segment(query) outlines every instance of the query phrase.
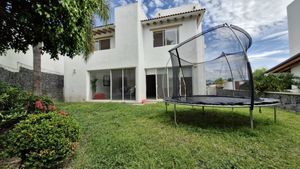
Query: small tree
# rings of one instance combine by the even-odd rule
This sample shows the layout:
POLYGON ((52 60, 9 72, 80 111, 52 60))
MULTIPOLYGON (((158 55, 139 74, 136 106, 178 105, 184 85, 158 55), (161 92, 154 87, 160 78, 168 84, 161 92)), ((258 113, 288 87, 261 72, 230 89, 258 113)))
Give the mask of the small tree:
POLYGON ((84 58, 87 59, 90 53, 93 52, 93 43, 92 32, 93 18, 96 13, 105 21, 108 20, 109 14, 109 6, 108 1, 104 0, 49 0, 45 1, 39 0, 0 0, 0 35, 1 39, 0 44, 0 54, 5 54, 5 50, 13 49, 17 52, 21 52, 25 53, 28 49, 30 45, 33 46, 34 62, 34 90, 37 95, 41 93, 40 83, 41 75, 41 54, 45 52, 50 54, 52 59, 58 59, 58 55, 63 55, 72 58, 76 55, 83 54, 84 58))

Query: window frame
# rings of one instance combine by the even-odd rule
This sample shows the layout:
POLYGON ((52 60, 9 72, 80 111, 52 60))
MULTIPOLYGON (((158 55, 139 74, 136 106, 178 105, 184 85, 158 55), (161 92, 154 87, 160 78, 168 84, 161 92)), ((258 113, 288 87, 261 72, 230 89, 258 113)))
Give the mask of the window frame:
POLYGON ((170 27, 172 28, 168 28, 156 30, 152 32, 153 42, 153 46, 154 48, 159 47, 167 46, 171 45, 175 45, 179 43, 179 27, 170 27), (167 44, 166 41, 167 43, 166 38, 166 32, 168 31, 172 31, 172 30, 176 31, 176 39, 175 37, 176 41, 175 44, 167 44), (157 32, 161 32, 162 36, 162 40, 161 44, 163 45, 160 45, 156 46, 155 43, 156 42, 155 39, 155 33, 159 33, 157 32))
POLYGON ((95 40, 94 44, 95 42, 95 44, 98 43, 98 48, 95 48, 95 51, 108 50, 112 49, 111 42, 111 38, 102 38, 104 39, 99 39, 95 40), (109 48, 107 48, 103 49, 101 45, 102 40, 103 41, 106 41, 109 40, 109 48))

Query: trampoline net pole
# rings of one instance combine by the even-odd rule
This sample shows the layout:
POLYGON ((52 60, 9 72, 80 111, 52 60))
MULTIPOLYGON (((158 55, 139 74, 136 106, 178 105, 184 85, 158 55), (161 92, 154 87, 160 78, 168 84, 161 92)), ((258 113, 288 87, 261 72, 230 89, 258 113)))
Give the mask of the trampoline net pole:
POLYGON ((253 109, 250 108, 249 110, 250 114, 250 121, 251 129, 255 128, 254 127, 253 120, 253 109))

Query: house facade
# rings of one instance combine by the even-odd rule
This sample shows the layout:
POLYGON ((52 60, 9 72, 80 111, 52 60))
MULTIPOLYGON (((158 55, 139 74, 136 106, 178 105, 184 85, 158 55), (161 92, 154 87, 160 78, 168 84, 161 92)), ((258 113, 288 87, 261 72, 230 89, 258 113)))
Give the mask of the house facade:
MULTIPOLYGON (((95 100, 110 101, 129 101, 140 102, 146 99, 161 99, 165 96, 171 96, 172 90, 172 75, 170 69, 171 63, 169 62, 170 56, 168 51, 179 43, 201 32, 201 21, 205 10, 201 8, 199 4, 194 4, 158 11, 153 18, 147 18, 139 2, 115 8, 115 23, 94 28, 95 51, 86 62, 80 57, 76 57, 72 59, 65 57, 64 64, 64 95, 66 101, 91 101, 95 100)), ((192 77, 192 73, 196 71, 191 67, 186 67, 188 74, 184 77, 192 77)), ((197 46, 191 48, 195 48, 204 49, 204 44, 200 42, 197 46)), ((196 59, 201 60, 202 56, 195 55, 196 59)))

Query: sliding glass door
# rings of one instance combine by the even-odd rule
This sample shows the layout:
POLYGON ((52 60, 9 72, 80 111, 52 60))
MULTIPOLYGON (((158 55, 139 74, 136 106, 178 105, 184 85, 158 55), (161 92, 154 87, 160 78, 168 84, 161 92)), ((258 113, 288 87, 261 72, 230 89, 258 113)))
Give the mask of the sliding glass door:
POLYGON ((122 69, 118 69, 120 70, 111 70, 112 76, 112 100, 123 100, 123 87, 122 80, 123 82, 122 75, 122 69))
POLYGON ((91 98, 95 100, 135 100, 136 98, 136 92, 135 87, 136 89, 135 73, 135 69, 133 68, 129 68, 131 69, 124 69, 106 70, 92 71, 90 72, 91 86, 91 98))
POLYGON ((134 100, 136 99, 135 92, 135 83, 136 85, 135 76, 135 69, 125 69, 122 71, 124 71, 123 75, 124 89, 124 99, 127 100, 134 100))

